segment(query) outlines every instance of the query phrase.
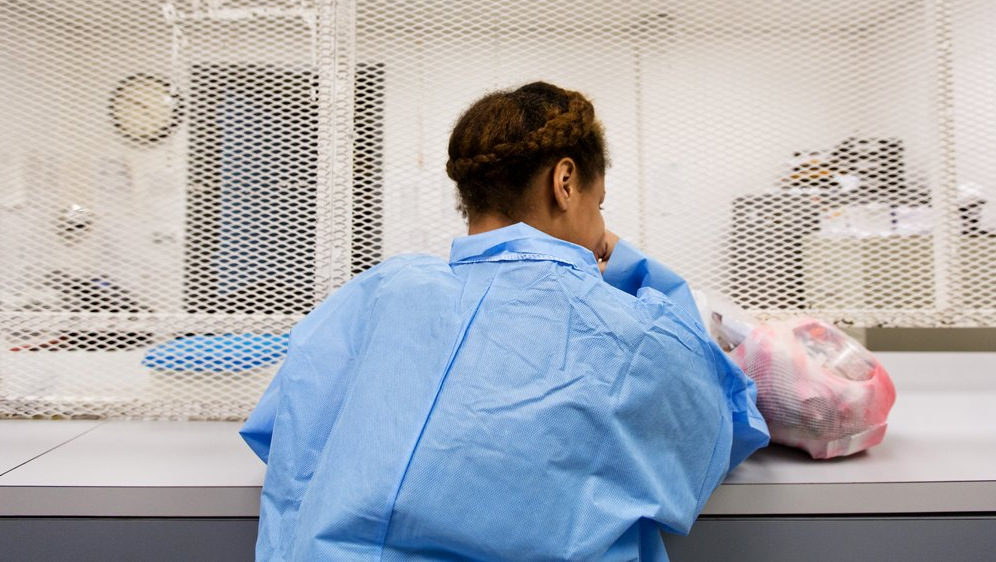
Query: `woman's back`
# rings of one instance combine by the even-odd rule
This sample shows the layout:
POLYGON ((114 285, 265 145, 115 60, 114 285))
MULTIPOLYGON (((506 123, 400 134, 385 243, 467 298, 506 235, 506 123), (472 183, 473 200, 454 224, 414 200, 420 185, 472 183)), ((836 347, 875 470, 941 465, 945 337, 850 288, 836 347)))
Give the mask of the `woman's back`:
MULTIPOLYGON (((730 465, 734 437, 751 450, 764 443, 764 433, 742 420, 756 413, 747 402, 750 384, 703 335, 694 313, 650 287, 634 296, 605 283, 590 252, 520 224, 455 241, 450 263, 423 255, 391 259, 343 287, 295 328, 289 358, 243 432, 269 465, 263 498, 258 556, 262 558, 329 559, 623 559, 664 557, 657 524, 684 533, 730 465)), ((646 283, 625 278, 632 288, 646 283)))
POLYGON ((603 130, 587 97, 546 83, 531 83, 514 90, 488 93, 459 118, 449 139, 447 173, 454 180, 471 235, 454 241, 449 262, 426 256, 394 257, 346 284, 294 328, 288 358, 243 429, 244 438, 268 465, 262 496, 257 556, 269 560, 493 559, 497 560, 666 559, 659 529, 686 532, 725 472, 767 441, 766 427, 755 406, 753 384, 707 339, 685 281, 606 230, 602 215, 607 159, 603 130))

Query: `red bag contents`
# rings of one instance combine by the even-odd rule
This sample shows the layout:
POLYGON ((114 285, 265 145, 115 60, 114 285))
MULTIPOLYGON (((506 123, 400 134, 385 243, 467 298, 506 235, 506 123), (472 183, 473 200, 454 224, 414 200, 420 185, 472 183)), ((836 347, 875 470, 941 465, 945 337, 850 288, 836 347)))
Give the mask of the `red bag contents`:
POLYGON ((743 342, 732 350, 730 356, 758 386, 758 407, 768 424, 773 442, 804 449, 814 458, 823 459, 850 455, 876 445, 882 441, 887 427, 886 418, 895 400, 895 389, 889 376, 873 355, 839 329, 825 322, 810 318, 799 319, 756 325, 743 342))

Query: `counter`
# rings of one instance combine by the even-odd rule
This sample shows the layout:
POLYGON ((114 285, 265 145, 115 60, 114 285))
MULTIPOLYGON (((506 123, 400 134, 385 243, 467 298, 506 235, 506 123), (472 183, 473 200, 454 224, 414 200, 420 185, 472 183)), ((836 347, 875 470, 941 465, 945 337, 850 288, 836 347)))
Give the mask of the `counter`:
MULTIPOLYGON (((778 519, 843 517, 900 521, 910 517, 968 521, 989 536, 972 539, 994 541, 996 527, 996 353, 882 353, 878 355, 896 383, 898 398, 890 416, 887 437, 880 446, 854 456, 830 461, 813 461, 803 453, 776 446, 760 451, 736 469, 710 499, 691 537, 678 539, 671 551, 688 551, 689 541, 712 523, 763 518, 778 519)), ((128 518, 134 520, 243 520, 242 535, 254 530, 264 466, 237 436, 238 423, 216 422, 59 421, 6 421, 0 421, 0 547, 11 548, 12 537, 31 536, 30 521, 58 522, 69 535, 66 518, 128 518)))

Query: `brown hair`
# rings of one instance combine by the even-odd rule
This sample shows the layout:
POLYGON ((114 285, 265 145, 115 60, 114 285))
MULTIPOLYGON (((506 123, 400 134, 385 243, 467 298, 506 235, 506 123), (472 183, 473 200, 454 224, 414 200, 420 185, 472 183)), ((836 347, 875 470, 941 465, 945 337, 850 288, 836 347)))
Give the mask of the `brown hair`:
POLYGON ((542 82, 535 82, 516 89, 491 93, 473 104, 459 119, 450 137, 448 152, 447 174, 456 182, 461 201, 460 209, 465 216, 497 211, 511 218, 518 218, 522 197, 535 175, 561 158, 569 157, 575 160, 582 186, 588 186, 597 176, 604 175, 607 160, 603 129, 595 117, 592 103, 582 94, 542 82))

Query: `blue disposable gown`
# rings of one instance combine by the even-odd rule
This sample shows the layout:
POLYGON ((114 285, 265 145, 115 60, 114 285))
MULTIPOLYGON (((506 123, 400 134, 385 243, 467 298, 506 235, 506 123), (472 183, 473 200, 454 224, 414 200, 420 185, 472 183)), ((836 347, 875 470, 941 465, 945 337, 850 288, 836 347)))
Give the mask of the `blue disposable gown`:
POLYGON ((592 252, 521 224, 455 240, 449 262, 426 255, 393 257, 345 284, 293 329, 288 356, 241 432, 247 443, 268 465, 262 494, 257 556, 260 560, 593 560, 666 560, 660 529, 685 534, 726 472, 768 441, 767 429, 755 406, 755 386, 706 336, 685 282, 623 241, 617 245, 602 279, 592 252))

